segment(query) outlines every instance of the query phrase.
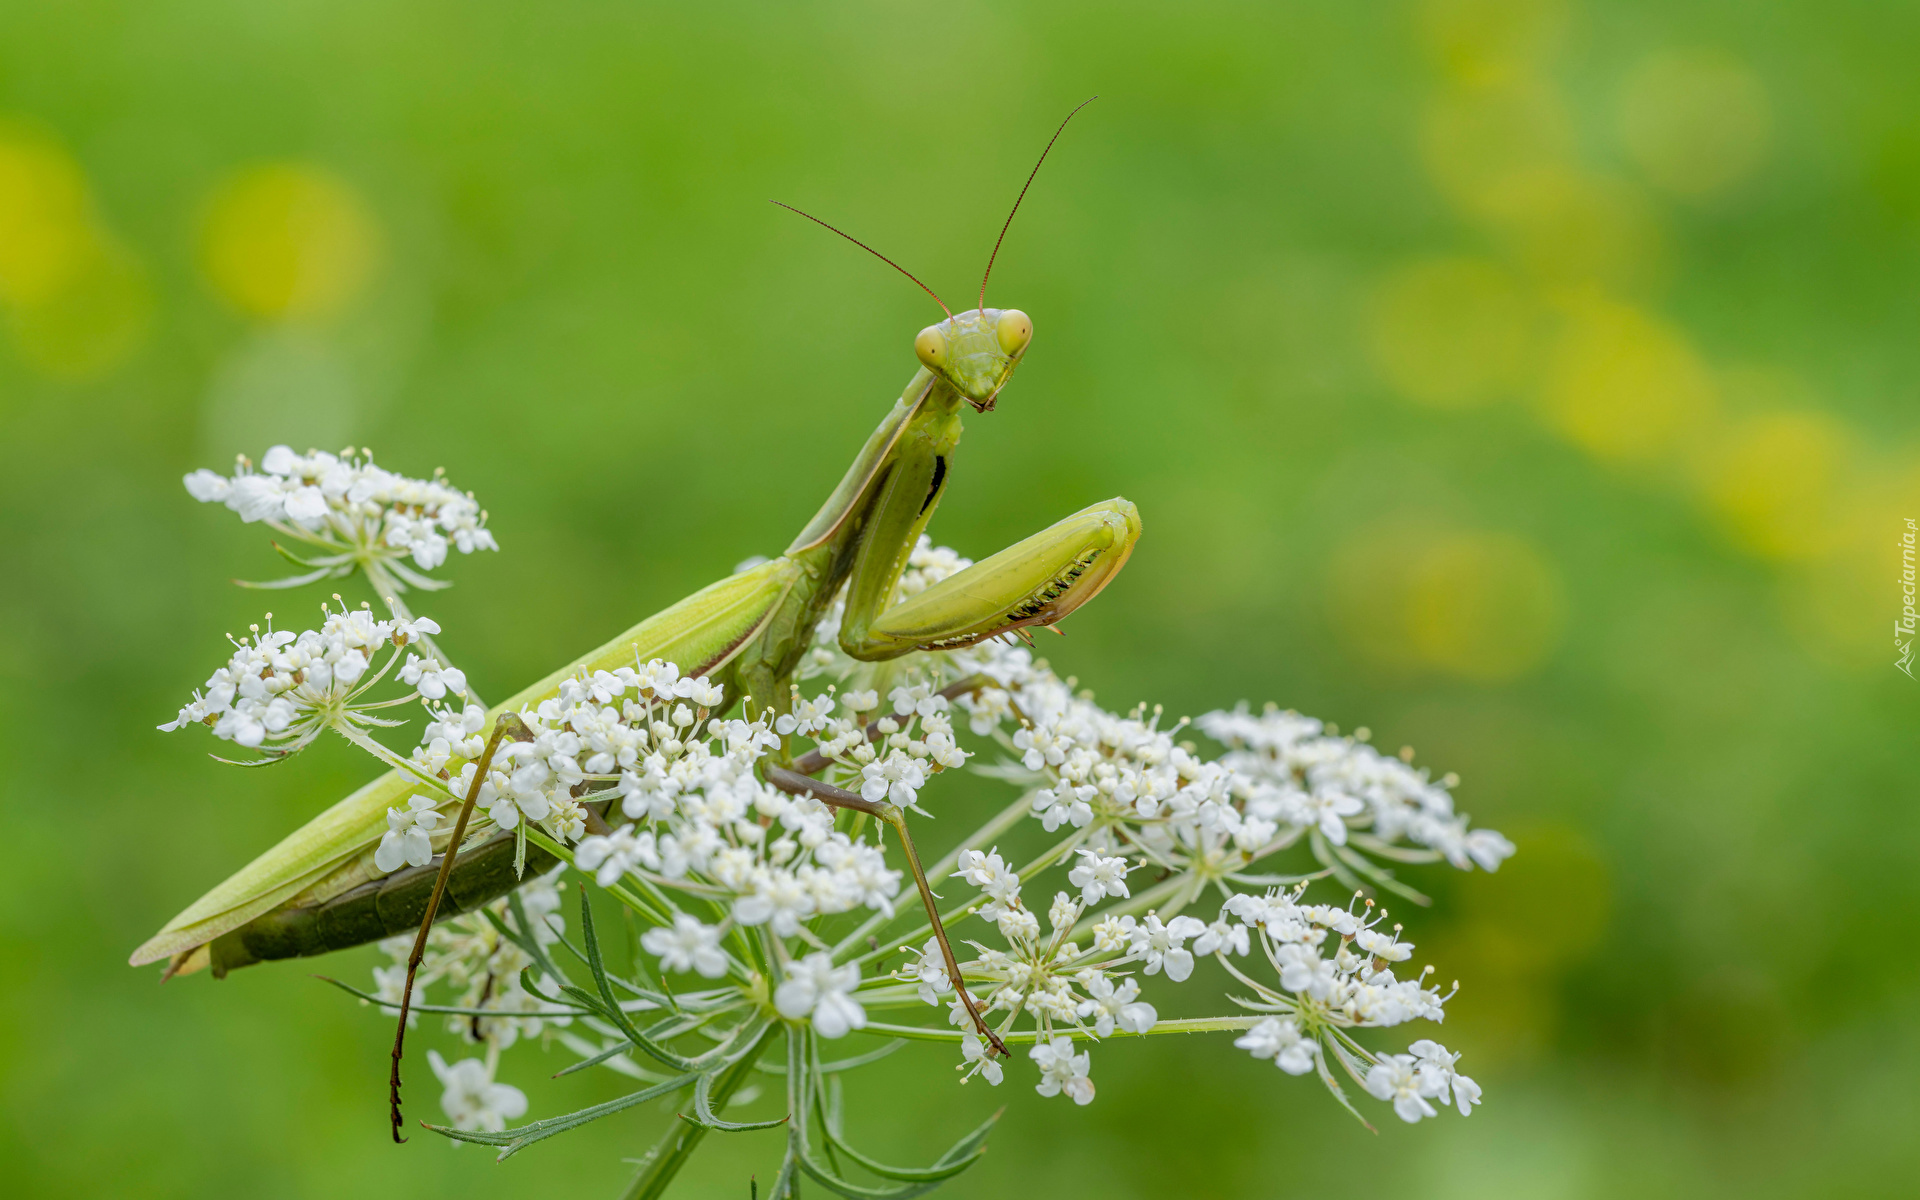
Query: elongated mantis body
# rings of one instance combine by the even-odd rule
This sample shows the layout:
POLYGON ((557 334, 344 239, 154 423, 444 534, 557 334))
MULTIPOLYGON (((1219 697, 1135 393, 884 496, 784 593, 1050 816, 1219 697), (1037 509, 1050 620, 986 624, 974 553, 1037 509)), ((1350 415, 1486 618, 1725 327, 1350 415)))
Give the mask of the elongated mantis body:
MULTIPOLYGON (((899 604, 889 604, 908 557, 944 493, 964 403, 982 411, 1011 371, 1025 339, 1005 354, 993 326, 1031 327, 1018 311, 966 312, 929 329, 999 365, 982 374, 991 384, 964 392, 947 372, 922 366, 826 503, 783 555, 711 585, 652 617, 495 707, 494 718, 555 694, 560 682, 577 671, 609 669, 655 658, 683 663, 683 674, 706 674, 727 688, 728 701, 747 696, 759 707, 784 712, 793 673, 818 621, 843 585, 848 592, 840 645, 852 657, 874 662, 925 649, 953 649, 1030 626, 1054 624, 1094 597, 1123 566, 1141 530, 1134 505, 1120 497, 1095 504, 899 604)), ((396 770, 370 783, 322 814, 184 912, 131 956, 135 966, 179 955, 183 971, 208 964, 190 960, 202 947, 281 906, 314 909, 377 878, 369 858, 390 807, 401 805, 421 781, 396 770)))
MULTIPOLYGON (((1021 310, 986 307, 984 278, 980 304, 923 329, 913 343, 920 366, 820 509, 780 556, 740 571, 665 609, 492 709, 488 725, 552 696, 570 676, 664 658, 688 676, 705 675, 725 689, 718 712, 743 699, 759 712, 785 712, 796 668, 827 608, 845 591, 839 645, 853 658, 876 663, 919 651, 957 649, 1034 626, 1052 626, 1098 594, 1125 564, 1141 531, 1138 512, 1119 497, 1089 507, 903 601, 894 602, 900 576, 946 490, 966 408, 989 412, 1031 344, 1034 326, 1021 310)), ((130 958, 135 965, 168 959, 170 975, 211 966, 217 974, 252 962, 342 949, 412 929, 426 914, 470 911, 514 886, 507 834, 458 854, 457 868, 427 866, 386 876, 371 861, 390 808, 403 806, 424 778, 398 768, 335 804, 176 917, 130 958)), ((767 782, 886 819, 903 840, 938 936, 945 937, 900 811, 809 778, 820 767, 781 755, 767 782)), ((948 953, 956 988, 966 994, 948 953)))

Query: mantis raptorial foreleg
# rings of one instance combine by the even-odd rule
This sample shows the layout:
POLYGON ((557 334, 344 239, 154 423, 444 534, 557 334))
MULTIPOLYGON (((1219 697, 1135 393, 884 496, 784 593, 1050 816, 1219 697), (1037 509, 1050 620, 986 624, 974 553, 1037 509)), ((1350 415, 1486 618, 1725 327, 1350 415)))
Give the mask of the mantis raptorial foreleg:
POLYGON ((1141 529, 1138 514, 1132 503, 1117 499, 1094 505, 878 614, 856 611, 851 598, 840 636, 842 647, 856 659, 882 659, 913 650, 956 649, 1032 625, 1050 625, 1097 593, 1123 566, 1141 529))

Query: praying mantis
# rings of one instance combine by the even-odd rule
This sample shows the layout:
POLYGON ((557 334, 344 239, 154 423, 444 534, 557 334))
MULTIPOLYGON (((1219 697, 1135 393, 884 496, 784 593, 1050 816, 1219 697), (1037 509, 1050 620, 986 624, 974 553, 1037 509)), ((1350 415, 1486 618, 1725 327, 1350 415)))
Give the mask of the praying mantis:
MULTIPOLYGON (((829 225, 925 289, 946 315, 913 340, 918 369, 819 510, 782 554, 718 581, 654 615, 490 710, 487 756, 520 725, 514 714, 552 695, 572 675, 663 659, 724 689, 717 713, 739 702, 758 713, 785 713, 791 701, 791 684, 816 627, 836 597, 845 594, 839 645, 852 658, 878 663, 918 652, 957 649, 1038 626, 1053 626, 1096 596, 1124 567, 1143 529, 1135 505, 1118 496, 1092 505, 907 599, 896 602, 897 583, 949 484, 964 411, 989 412, 1032 344, 1034 324, 1020 309, 987 307, 986 291, 994 260, 1028 187, 1077 107, 1055 131, 1019 194, 988 260, 976 308, 955 313, 909 271, 829 225)), ((210 967, 216 975, 249 963, 347 948, 418 928, 414 966, 434 918, 472 910, 513 888, 518 878, 512 834, 502 834, 463 851, 460 844, 474 800, 471 791, 439 863, 385 874, 371 861, 390 808, 404 805, 421 780, 396 769, 335 804, 185 910, 131 956, 134 966, 168 959, 168 976, 210 967)), ((783 749, 765 775, 773 787, 872 815, 892 827, 901 841, 957 992, 973 1010, 901 809, 812 779, 826 764, 814 755, 792 758, 783 749)), ((972 1014, 982 1035, 1004 1052, 976 1010, 972 1014)), ((527 864, 543 870, 554 861, 541 855, 527 864)))

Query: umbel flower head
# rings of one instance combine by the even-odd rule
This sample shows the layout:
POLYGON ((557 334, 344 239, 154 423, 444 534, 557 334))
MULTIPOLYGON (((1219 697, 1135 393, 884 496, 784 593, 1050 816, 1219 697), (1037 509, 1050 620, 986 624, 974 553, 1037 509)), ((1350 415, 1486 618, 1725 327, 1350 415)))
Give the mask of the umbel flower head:
POLYGON ((197 501, 222 503, 247 522, 263 522, 287 537, 320 549, 319 555, 303 557, 277 546, 286 558, 310 572, 276 583, 289 586, 350 574, 354 570, 389 571, 405 584, 428 589, 444 586, 420 573, 442 566, 451 547, 463 554, 499 548, 491 532, 485 528, 486 515, 471 495, 448 486, 439 470, 428 481, 401 476, 375 465, 371 451, 349 449, 338 455, 312 449, 302 456, 283 444, 267 450, 257 469, 242 456, 231 478, 203 468, 184 477, 186 489, 197 501))
MULTIPOLYGON (((351 611, 342 604, 337 610, 323 607, 325 618, 320 628, 301 631, 273 630, 270 612, 264 629, 252 624, 249 639, 230 639, 235 651, 161 730, 172 731, 196 723, 208 725, 216 736, 279 759, 304 748, 329 727, 355 739, 364 726, 394 724, 369 715, 374 710, 410 702, 416 696, 371 703, 363 698, 391 671, 407 648, 440 631, 438 624, 427 618, 378 620, 366 607, 351 611)), ((464 673, 434 664, 424 669, 418 656, 409 653, 401 672, 421 698, 437 698, 466 689, 464 673)))
MULTIPOLYGON (((864 666, 825 670, 842 682, 794 698, 786 714, 714 715, 720 689, 661 660, 575 675, 550 699, 520 712, 532 738, 505 751, 480 789, 480 807, 498 828, 523 828, 621 900, 646 926, 637 944, 661 974, 684 982, 629 1002, 637 1013, 700 1012, 712 1038, 730 1020, 774 1019, 826 1042, 863 1034, 952 1041, 962 1077, 999 1085, 1009 1071, 976 1030, 925 921, 886 935, 918 911, 898 904, 905 876, 886 849, 824 803, 770 787, 760 770, 787 737, 810 737, 828 778, 902 804, 923 804, 941 773, 978 755, 957 745, 955 718, 1005 757, 992 772, 1020 789, 1004 814, 983 831, 928 868, 974 893, 955 929, 970 949, 958 969, 1001 1041, 1024 1045, 1038 1093, 1092 1103, 1094 1045, 1118 1037, 1215 1028, 1289 1075, 1313 1074, 1346 1103, 1338 1074, 1406 1119, 1430 1116, 1441 1091, 1468 1112, 1480 1094, 1436 1042, 1399 1056, 1369 1051, 1358 1032, 1442 1018, 1448 996, 1404 969, 1415 949, 1372 900, 1336 905, 1308 901, 1309 881, 1340 872, 1392 879, 1368 852, 1444 859, 1429 843, 1477 836, 1423 774, 1288 712, 1218 711, 1198 722, 1235 739, 1213 760, 1145 710, 1113 714, 1018 646, 994 645, 934 657, 884 691, 864 688, 864 666), (1211 959, 1233 983, 1226 1000, 1251 1015, 1168 1017, 1211 959), (1369 772, 1330 835, 1327 812, 1295 795, 1369 772), (1274 875, 1265 860, 1307 849, 1307 872, 1274 875), (1007 850, 1025 826, 1042 840, 1025 866, 1007 850), (905 1023, 882 1013, 925 1005, 941 1017, 931 1025, 905 1023), (1051 902, 1032 908, 1025 897, 1043 879, 1051 902)), ((411 761, 447 770, 454 794, 470 784, 482 714, 444 711, 411 761)), ((611 1027, 573 1048, 586 1059, 648 1051, 611 1027)), ((1485 835, 1463 866, 1498 867, 1504 840, 1485 835)), ((411 810, 394 809, 395 831, 410 830, 411 810)), ((593 1014, 563 1007, 556 1011, 593 1026, 593 1014)))
MULTIPOLYGON (((1400 1050, 1366 1044, 1401 1024, 1442 1021, 1448 1000, 1374 897, 1415 892, 1395 873, 1411 862, 1495 871, 1514 846, 1455 811, 1452 776, 1440 778, 1297 712, 1240 707, 1169 722, 1158 707, 1114 711, 1011 640, 869 665, 840 653, 836 599, 803 653, 799 684, 774 708, 724 709, 729 689, 661 658, 573 674, 539 702, 518 706, 515 740, 488 739, 500 722, 431 640, 441 629, 390 599, 391 619, 340 604, 301 633, 255 627, 165 730, 197 723, 270 759, 288 756, 330 728, 405 775, 409 789, 355 870, 418 873, 451 841, 451 809, 473 796, 467 845, 507 836, 562 863, 481 910, 434 925, 410 1002, 480 1054, 453 1062, 434 1055, 451 1136, 513 1151, 559 1128, 691 1087, 686 1119, 711 1130, 787 1126, 789 1167, 841 1190, 818 1142, 863 1162, 827 1114, 840 1108, 828 1079, 909 1039, 948 1043, 958 1083, 1021 1077, 1042 1096, 1093 1104, 1095 1059, 1114 1039, 1213 1031, 1289 1076, 1313 1075, 1351 1110, 1348 1086, 1410 1122, 1479 1104, 1482 1092, 1444 1045, 1423 1037, 1400 1050), (498 1077, 503 1051, 524 1042, 642 1082, 623 1100, 517 1130, 527 1097, 498 1077), (1011 789, 1002 812, 928 861, 910 865, 873 813, 939 815, 943 774, 971 768, 1011 789), (776 1045, 785 1045, 786 1116, 765 1123, 733 1123, 713 1089, 776 1045), (624 910, 629 978, 615 973, 595 931, 590 890, 624 910), (392 749, 374 735, 403 723, 378 712, 418 702, 427 715, 416 745, 392 749), (580 889, 579 928, 566 938, 557 875, 571 869, 580 889), (940 892, 937 929, 907 886, 908 866, 940 892), (370 690, 391 674, 401 694, 377 701, 370 690), (829 1063, 821 1045, 847 1040, 857 1047, 829 1063), (835 803, 791 782, 800 767, 835 803), (1324 879, 1339 889, 1337 903, 1308 895, 1324 879)), ((395 477, 362 453, 297 455, 277 446, 256 470, 188 476, 189 491, 324 551, 294 583, 363 569, 372 581, 428 587, 448 552, 496 548, 477 503, 443 483, 395 477)), ((898 587, 908 597, 970 564, 922 538, 898 587)), ((363 1001, 398 1008, 405 968, 378 967, 363 1001)), ((984 1126, 928 1171, 953 1173, 977 1156, 984 1126)), ((385 943, 397 965, 409 955, 411 934, 385 943)))

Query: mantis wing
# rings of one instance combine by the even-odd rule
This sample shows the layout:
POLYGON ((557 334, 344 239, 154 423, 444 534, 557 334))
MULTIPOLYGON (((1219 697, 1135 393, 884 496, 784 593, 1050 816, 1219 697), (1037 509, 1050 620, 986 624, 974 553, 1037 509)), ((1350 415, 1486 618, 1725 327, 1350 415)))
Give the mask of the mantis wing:
MULTIPOLYGON (((360 861, 385 831, 387 808, 401 806, 420 782, 396 770, 367 784, 310 821, 179 914, 129 957, 135 967, 184 954, 308 891, 321 898, 366 881, 371 863, 360 861)), ((716 674, 724 670, 765 624, 792 588, 800 567, 782 557, 719 581, 666 609, 495 707, 489 714, 489 725, 503 713, 520 711, 557 692, 559 684, 578 670, 603 670, 661 657, 679 664, 686 675, 716 674)))

